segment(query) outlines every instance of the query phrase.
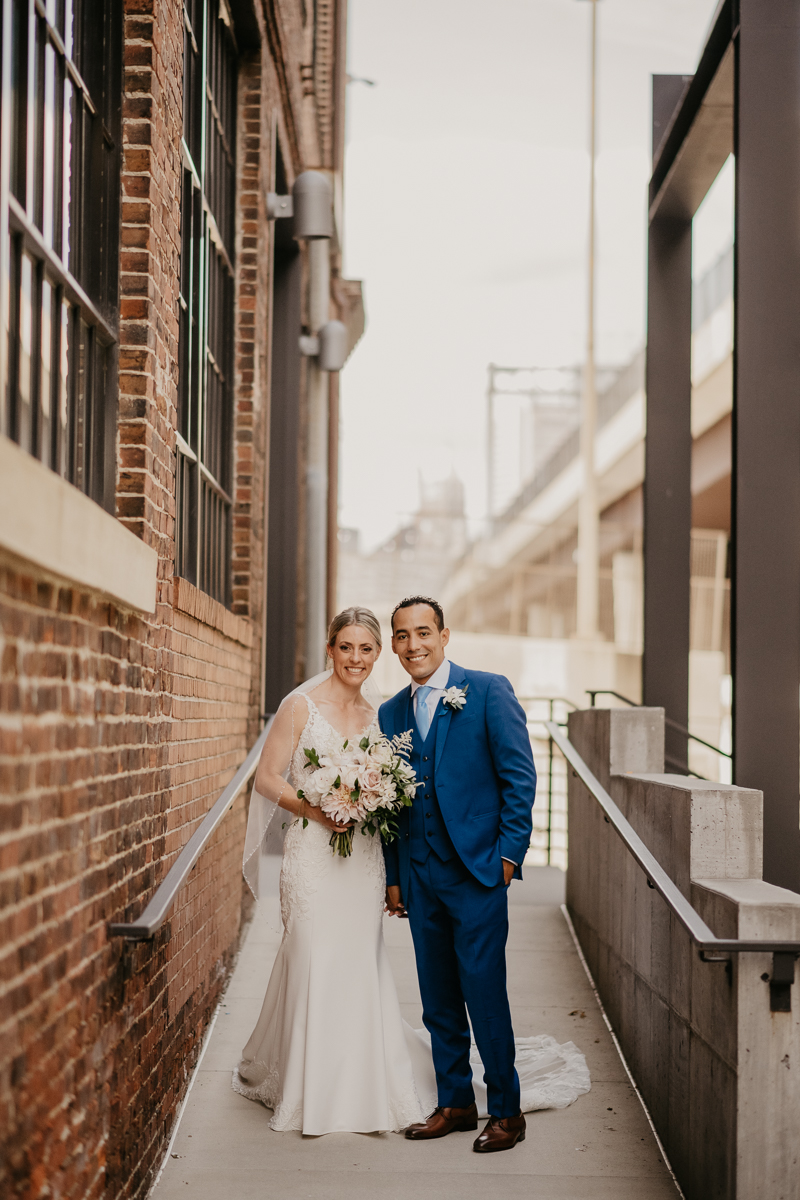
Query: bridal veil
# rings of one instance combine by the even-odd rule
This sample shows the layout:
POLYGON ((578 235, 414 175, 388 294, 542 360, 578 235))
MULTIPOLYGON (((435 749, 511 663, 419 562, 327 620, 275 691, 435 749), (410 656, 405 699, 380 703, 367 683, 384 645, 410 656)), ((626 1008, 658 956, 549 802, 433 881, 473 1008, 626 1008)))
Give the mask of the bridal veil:
MULTIPOLYGON (((284 788, 278 789, 274 795, 263 795, 254 783, 251 793, 243 856, 243 875, 256 900, 263 898, 261 881, 267 876, 262 870, 262 862, 267 856, 276 852, 270 848, 275 841, 275 821, 281 811, 287 821, 293 819, 290 812, 280 807, 279 802, 284 788)), ((316 689, 333 674, 330 668, 308 679, 288 694, 281 703, 278 712, 269 719, 269 729, 263 753, 275 774, 286 780, 296 740, 308 717, 308 706, 302 701, 298 703, 297 698, 316 689)), ((370 675, 362 687, 361 693, 366 702, 377 711, 384 698, 370 675)))

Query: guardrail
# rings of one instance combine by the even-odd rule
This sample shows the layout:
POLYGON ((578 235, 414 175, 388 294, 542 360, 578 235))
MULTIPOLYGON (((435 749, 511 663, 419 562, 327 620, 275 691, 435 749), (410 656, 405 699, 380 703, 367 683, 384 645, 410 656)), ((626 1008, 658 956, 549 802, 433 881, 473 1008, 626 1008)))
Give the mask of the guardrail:
POLYGON ((132 940, 150 940, 165 921, 174 904, 178 892, 184 884, 203 850, 226 814, 256 771, 263 747, 274 717, 270 716, 265 727, 231 781, 226 787, 186 844, 137 921, 130 923, 109 922, 107 927, 109 936, 119 936, 132 940))
POLYGON ((701 959, 706 962, 728 961, 721 955, 740 953, 773 953, 773 964, 770 991, 772 1011, 785 1011, 788 991, 794 980, 795 960, 800 954, 800 941, 735 939, 717 937, 667 874, 636 832, 603 786, 599 782, 558 724, 547 721, 548 732, 572 769, 602 809, 606 821, 612 825, 629 852, 645 873, 648 885, 659 893, 699 950, 701 959))
MULTIPOLYGON (((678 732, 684 736, 725 758, 732 760, 732 754, 708 742, 665 715, 665 725, 678 732)), ((596 695, 603 695, 612 696, 631 707, 645 707, 639 703, 613 690, 607 689, 587 689, 587 693, 590 697, 590 706, 594 709, 596 695)), ((707 778, 688 768, 688 764, 666 754, 665 761, 670 765, 678 767, 683 771, 697 778, 704 779, 707 778)))
MULTIPOLYGON (((537 773, 537 805, 534 810, 534 815, 538 814, 542 807, 542 798, 546 798, 546 825, 544 829, 534 828, 534 834, 543 834, 545 841, 544 847, 531 845, 531 848, 545 855, 546 866, 552 864, 554 849, 557 855, 560 848, 554 846, 554 832, 563 835, 565 843, 562 853, 566 854, 566 829, 554 830, 554 763, 555 759, 553 738, 548 735, 541 736, 531 731, 531 740, 547 741, 547 772, 545 776, 541 768, 541 760, 537 757, 536 761, 537 773)), ((539 726, 546 727, 547 720, 556 721, 555 705, 563 706, 568 710, 575 710, 578 705, 563 696, 529 696, 519 695, 517 698, 525 710, 528 726, 539 726), (534 705, 547 705, 548 716, 537 716, 531 710, 534 705)), ((566 797, 564 796, 564 818, 566 815, 566 797)), ((560 725, 565 723, 559 720, 560 725)))

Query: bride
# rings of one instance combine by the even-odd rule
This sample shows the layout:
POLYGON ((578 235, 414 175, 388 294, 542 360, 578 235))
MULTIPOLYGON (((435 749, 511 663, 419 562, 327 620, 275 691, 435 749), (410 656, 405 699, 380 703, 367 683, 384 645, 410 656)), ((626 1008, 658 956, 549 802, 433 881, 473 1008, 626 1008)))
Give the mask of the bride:
MULTIPOLYGON (((233 1076, 233 1089, 273 1110, 270 1127, 316 1135, 334 1132, 398 1131, 423 1120, 436 1105, 436 1083, 428 1036, 403 1022, 382 930, 386 871, 379 837, 355 836, 350 858, 332 854, 330 837, 345 830, 310 800, 298 794, 308 777, 306 749, 328 755, 378 729, 380 695, 369 677, 381 651, 381 627, 370 609, 345 609, 331 622, 327 649, 331 668, 286 696, 274 720, 256 773, 245 845, 245 878, 258 896, 258 870, 270 823, 281 809, 295 818, 286 831, 280 879, 280 901, 284 932, 258 1021, 233 1076)), ((584 1059, 573 1045, 560 1046, 548 1037, 517 1039, 517 1063, 525 1109, 565 1105, 589 1087, 584 1059)), ((480 1070, 480 1059, 473 1053, 472 1062, 480 1070)))

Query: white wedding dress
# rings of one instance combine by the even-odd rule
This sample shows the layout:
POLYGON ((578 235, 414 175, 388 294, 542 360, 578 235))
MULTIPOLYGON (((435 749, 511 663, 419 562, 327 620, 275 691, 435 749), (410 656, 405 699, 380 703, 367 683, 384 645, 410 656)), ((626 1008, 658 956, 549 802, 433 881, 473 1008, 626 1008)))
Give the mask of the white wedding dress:
MULTIPOLYGON (((342 1132, 398 1131, 426 1117, 436 1105, 436 1085, 428 1033, 414 1030, 403 1021, 382 930, 386 875, 380 839, 356 834, 350 858, 335 857, 329 844, 330 833, 320 823, 295 820, 286 831, 280 880, 280 899, 284 932, 258 1021, 233 1074, 233 1089, 273 1110, 270 1126, 276 1130, 299 1130, 308 1135, 342 1132)), ((521 1085, 522 1110, 565 1106, 590 1088, 585 1058, 571 1042, 561 1046, 550 1037, 517 1039, 517 1067, 521 1085)), ((321 754, 341 749, 343 739, 305 694, 309 714, 290 764, 294 788, 303 787, 306 747, 321 754)), ((480 1114, 487 1115, 481 1061, 473 1044, 474 1083, 480 1114)))

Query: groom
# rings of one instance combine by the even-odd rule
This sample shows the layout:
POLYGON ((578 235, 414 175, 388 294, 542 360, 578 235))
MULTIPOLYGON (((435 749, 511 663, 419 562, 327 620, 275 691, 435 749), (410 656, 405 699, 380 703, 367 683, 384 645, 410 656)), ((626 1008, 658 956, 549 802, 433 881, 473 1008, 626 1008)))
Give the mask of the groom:
POLYGON ((449 635, 439 603, 419 595, 401 601, 392 614, 392 645, 412 683, 379 708, 381 729, 389 737, 411 729, 414 745, 409 759, 419 781, 414 804, 401 812, 399 838, 385 847, 388 912, 410 918, 423 1006, 423 1021, 431 1036, 439 1106, 425 1122, 406 1129, 406 1137, 420 1141, 478 1127, 470 1064, 470 1022, 484 1067, 490 1121, 472 1145, 477 1153, 510 1149, 525 1136, 506 983, 505 947, 508 933, 507 889, 512 878, 521 878, 520 866, 530 843, 536 778, 525 716, 504 676, 462 669, 444 658, 449 635))

